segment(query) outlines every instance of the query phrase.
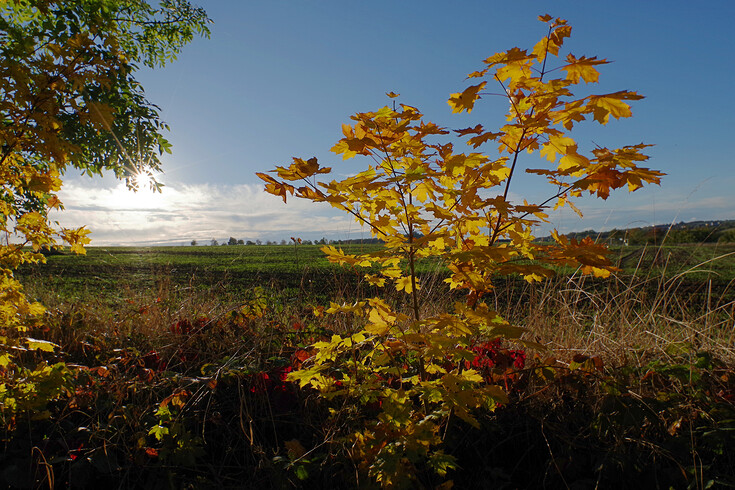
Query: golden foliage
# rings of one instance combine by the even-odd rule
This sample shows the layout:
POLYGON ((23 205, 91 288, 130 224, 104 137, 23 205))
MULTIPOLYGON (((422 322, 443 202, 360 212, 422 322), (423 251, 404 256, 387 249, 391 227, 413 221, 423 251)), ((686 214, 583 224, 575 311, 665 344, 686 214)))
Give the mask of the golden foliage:
POLYGON ((274 169, 275 177, 259 173, 267 191, 286 200, 290 195, 326 203, 348 213, 385 243, 383 251, 351 256, 331 246, 322 248, 329 260, 338 264, 371 269, 364 278, 380 288, 390 285, 407 298, 409 316, 377 297, 354 305, 332 305, 326 313, 354 315, 365 319, 353 337, 334 336, 331 341, 317 343, 314 364, 290 375, 303 386, 312 386, 327 398, 346 397, 363 405, 381 400, 381 412, 369 428, 353 435, 354 456, 382 486, 390 486, 411 472, 407 452, 431 462, 436 455, 436 470, 440 475, 453 465, 451 457, 433 449, 441 444, 438 429, 452 415, 474 424, 474 411, 508 401, 500 387, 487 383, 464 364, 468 348, 478 340, 502 336, 521 342, 522 329, 509 324, 481 300, 492 289, 495 276, 516 274, 533 283, 552 276, 554 266, 579 266, 582 273, 604 278, 613 271, 606 248, 588 239, 579 242, 553 233, 554 243, 537 244, 533 230, 546 221, 548 207, 569 206, 578 212, 573 200, 585 193, 606 199, 611 191, 624 187, 633 192, 645 184, 659 183, 662 172, 638 166, 647 159, 644 143, 611 150, 600 146, 585 155, 571 133, 576 124, 589 119, 600 124, 633 115, 628 102, 643 98, 631 90, 575 97, 571 89, 578 83, 596 84, 606 60, 569 54, 554 67, 572 30, 565 20, 546 15, 538 18, 549 25, 547 35, 529 51, 516 48, 487 57, 484 68, 467 77, 486 79, 450 96, 448 101, 453 113, 471 112, 489 83, 495 83, 509 104, 505 124, 491 132, 481 125, 454 131, 475 149, 491 141, 497 145, 497 155, 456 152, 453 143, 436 142, 450 131, 425 120, 417 108, 401 105, 353 115, 351 124, 342 124, 343 137, 331 149, 345 160, 360 155, 370 159, 367 169, 343 180, 321 181, 317 177, 332 172, 312 158, 274 169), (446 281, 451 289, 466 289, 466 302, 456 304, 453 311, 422 318, 422 292, 416 269, 416 261, 430 257, 444 263, 450 272, 446 281), (508 199, 510 187, 528 154, 538 152, 545 165, 525 171, 545 178, 553 190, 547 201, 515 203, 508 199), (297 189, 290 182, 301 180, 305 186, 297 189))

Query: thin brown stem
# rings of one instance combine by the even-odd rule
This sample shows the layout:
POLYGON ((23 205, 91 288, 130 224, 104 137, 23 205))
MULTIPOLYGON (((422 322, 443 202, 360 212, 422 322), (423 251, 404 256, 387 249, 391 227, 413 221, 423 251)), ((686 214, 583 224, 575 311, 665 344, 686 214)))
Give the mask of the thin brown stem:
MULTIPOLYGON (((528 127, 524 127, 520 136, 514 152, 513 161, 511 167, 510 172, 506 181, 503 195, 503 199, 507 200, 510 184, 512 180, 520 152, 524 150, 523 143, 528 131, 528 127)), ((523 115, 518 108, 514 99, 508 90, 495 74, 496 79, 500 83, 507 95, 516 113, 516 118, 520 124, 524 124, 523 115)), ((490 246, 495 243, 500 233, 503 222, 502 217, 499 215, 490 239, 490 246)), ((547 35, 547 41, 543 63, 539 77, 539 81, 543 81, 543 78, 546 72, 546 62, 548 58, 548 45, 552 28, 550 25, 547 35)), ((532 107, 527 117, 532 118, 536 107, 532 107)), ((509 225, 508 223, 503 229, 507 228, 509 225)))

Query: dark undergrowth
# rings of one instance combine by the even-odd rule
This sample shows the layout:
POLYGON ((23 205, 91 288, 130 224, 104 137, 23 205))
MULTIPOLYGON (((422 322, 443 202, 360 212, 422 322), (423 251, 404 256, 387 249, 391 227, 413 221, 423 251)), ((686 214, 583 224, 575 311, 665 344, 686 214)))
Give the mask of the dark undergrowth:
MULTIPOLYGON (((373 488, 362 458, 353 451, 352 433, 371 427, 382 413, 373 402, 351 407, 341 397, 329 400, 286 380, 288 374, 311 362, 312 343, 360 329, 359 318, 323 314, 330 301, 350 303, 377 293, 355 271, 337 272, 320 268, 269 275, 207 271, 202 276, 167 265, 116 275, 102 266, 90 269, 32 271, 24 278, 27 292, 48 307, 43 325, 26 335, 58 345, 47 353, 29 344, 29 350, 13 352, 18 366, 48 365, 44 383, 23 385, 24 375, 1 367, 3 399, 17 405, 3 408, 0 463, 0 488, 99 489, 373 488)), ((521 488, 735 488, 735 355, 733 351, 735 312, 732 282, 712 277, 702 281, 683 272, 671 275, 642 274, 595 280, 568 275, 534 286, 512 279, 500 280, 485 302, 526 330, 525 338, 543 343, 547 350, 535 352, 494 339, 479 339, 472 364, 484 375, 484 383, 502 386, 510 399, 493 411, 476 412, 477 428, 452 415, 441 427, 442 450, 455 458, 458 468, 441 477, 429 465, 411 464, 411 477, 397 483, 409 488, 521 488)), ((455 299, 444 287, 442 273, 427 271, 423 278, 426 316, 451 309, 455 299)), ((400 309, 401 294, 384 298, 400 309)))
MULTIPOLYGON (((349 327, 308 308, 274 308, 262 289, 234 310, 217 311, 202 298, 176 309, 164 299, 144 304, 128 304, 130 312, 113 319, 96 317, 94 310, 50 310, 45 329, 32 333, 62 346, 54 353, 27 352, 19 354, 24 362, 66 363, 57 376, 62 390, 44 410, 28 411, 3 421, 0 482, 7 488, 371 488, 372 484, 350 450, 349 435, 376 417, 366 405, 356 418, 353 411, 288 382, 285 375, 310 360, 309 344, 349 327)), ((517 356, 520 351, 497 342, 486 365, 487 382, 502 385, 511 401, 492 412, 478 413, 479 428, 452 417, 443 429, 444 451, 454 456, 460 468, 441 478, 427 468, 414 465, 415 479, 406 481, 408 488, 437 488, 451 479, 455 488, 721 488, 735 484, 735 369, 711 353, 684 342, 670 343, 666 351, 638 362, 622 363, 592 355, 523 352, 524 364, 503 362, 503 356, 517 356)))

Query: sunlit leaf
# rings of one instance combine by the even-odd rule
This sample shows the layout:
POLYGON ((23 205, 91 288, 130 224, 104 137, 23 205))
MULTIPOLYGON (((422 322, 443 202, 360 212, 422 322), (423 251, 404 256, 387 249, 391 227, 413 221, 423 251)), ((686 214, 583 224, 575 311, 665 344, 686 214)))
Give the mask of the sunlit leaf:
POLYGON ((471 112, 477 99, 480 97, 478 93, 486 86, 487 82, 481 82, 480 84, 471 86, 467 88, 461 93, 453 93, 448 101, 453 113, 460 113, 464 111, 471 112))
POLYGON ((26 336, 25 340, 30 350, 40 350, 46 352, 55 352, 53 351, 60 346, 52 342, 44 340, 34 339, 26 336))
POLYGON ((584 57, 577 59, 571 53, 567 57, 568 64, 562 67, 561 69, 567 72, 567 79, 577 84, 581 78, 587 83, 597 82, 599 78, 599 72, 593 67, 596 65, 606 64, 608 63, 605 59, 599 60, 595 57, 588 58, 584 57))

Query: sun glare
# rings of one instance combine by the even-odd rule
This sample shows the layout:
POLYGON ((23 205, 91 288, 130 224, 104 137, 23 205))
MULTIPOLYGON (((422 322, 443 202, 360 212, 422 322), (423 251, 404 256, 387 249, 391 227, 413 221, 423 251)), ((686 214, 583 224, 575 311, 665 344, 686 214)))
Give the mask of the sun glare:
POLYGON ((154 178, 148 174, 142 173, 135 176, 134 177, 137 190, 131 190, 125 183, 121 182, 110 192, 108 205, 115 209, 149 210, 158 209, 165 207, 167 203, 165 192, 165 188, 161 193, 153 189, 154 178))

